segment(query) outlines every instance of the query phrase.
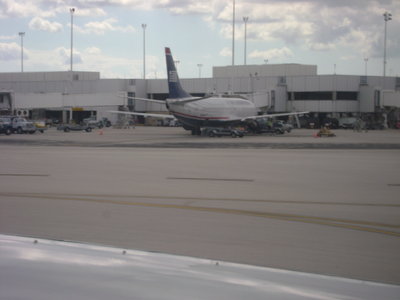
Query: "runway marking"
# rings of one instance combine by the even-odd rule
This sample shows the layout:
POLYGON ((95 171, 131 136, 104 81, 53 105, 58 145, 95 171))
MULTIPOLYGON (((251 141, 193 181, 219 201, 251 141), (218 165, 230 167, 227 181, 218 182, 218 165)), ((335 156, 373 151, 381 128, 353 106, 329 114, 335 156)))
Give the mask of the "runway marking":
POLYGON ((224 178, 201 178, 183 177, 167 177, 167 179, 174 180, 190 180, 209 181, 224 181, 243 182, 254 182, 254 180, 252 179, 242 179, 224 178))
POLYGON ((10 176, 10 177, 12 176, 17 177, 21 176, 22 177, 48 177, 51 175, 47 174, 26 174, 10 173, 1 173, 0 176, 10 176))
POLYGON ((152 203, 138 202, 133 202, 125 200, 96 199, 90 198, 85 198, 89 195, 82 195, 78 199, 77 195, 72 197, 68 197, 61 195, 50 194, 8 193, 0 193, 1 196, 32 198, 37 198, 53 200, 78 201, 87 202, 108 204, 127 205, 157 208, 167 208, 219 213, 250 216, 267 218, 280 220, 315 224, 361 231, 373 233, 377 233, 391 236, 400 237, 400 232, 392 231, 373 227, 396 228, 400 228, 400 225, 382 223, 356 220, 349 220, 337 218, 333 218, 306 216, 290 214, 252 211, 236 209, 222 208, 195 206, 191 206, 179 204, 152 203))

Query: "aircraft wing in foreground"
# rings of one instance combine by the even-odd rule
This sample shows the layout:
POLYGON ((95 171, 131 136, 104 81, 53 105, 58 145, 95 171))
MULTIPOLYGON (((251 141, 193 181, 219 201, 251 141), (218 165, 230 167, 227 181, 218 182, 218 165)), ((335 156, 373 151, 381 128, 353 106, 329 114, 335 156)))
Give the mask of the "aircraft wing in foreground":
POLYGON ((202 259, 157 253, 129 250, 93 245, 5 235, 0 235, 0 299, 38 299, 42 300, 87 299, 107 300, 112 299, 158 299, 162 300, 177 299, 231 299, 258 299, 262 300, 287 299, 299 300, 312 299, 321 299, 399 300, 400 286, 283 270, 202 259))

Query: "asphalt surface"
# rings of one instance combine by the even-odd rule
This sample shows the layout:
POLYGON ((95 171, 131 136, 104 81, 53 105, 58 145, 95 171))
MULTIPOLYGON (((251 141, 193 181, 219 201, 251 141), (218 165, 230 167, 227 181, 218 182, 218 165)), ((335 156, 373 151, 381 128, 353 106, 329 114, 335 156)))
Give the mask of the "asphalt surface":
POLYGON ((400 284, 400 159, 400 131, 392 130, 361 132, 338 130, 335 138, 314 138, 314 130, 297 130, 282 136, 247 136, 242 139, 194 137, 179 128, 138 127, 134 129, 107 129, 90 133, 76 132, 65 133, 51 129, 43 134, 0 136, 0 233, 95 243, 140 250, 162 252, 307 272, 382 282, 400 284))
POLYGON ((351 130, 333 130, 337 137, 314 137, 318 130, 304 129, 298 129, 283 135, 247 135, 242 138, 221 137, 191 136, 189 132, 177 127, 139 127, 128 129, 115 129, 111 128, 97 129, 90 133, 84 131, 64 132, 51 128, 43 134, 38 133, 31 135, 20 135, 16 134, 8 136, 0 135, 0 144, 52 146, 108 147, 177 148, 248 148, 261 149, 265 148, 280 149, 400 149, 400 130, 382 130, 363 132, 355 132, 351 130))

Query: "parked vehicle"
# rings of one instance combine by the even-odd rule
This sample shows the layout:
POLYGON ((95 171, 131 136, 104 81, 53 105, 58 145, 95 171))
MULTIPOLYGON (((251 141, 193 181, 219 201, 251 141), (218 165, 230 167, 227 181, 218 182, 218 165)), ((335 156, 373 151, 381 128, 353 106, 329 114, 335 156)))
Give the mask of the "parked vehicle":
POLYGON ((45 121, 46 126, 53 126, 58 125, 60 124, 60 120, 56 118, 51 119, 51 118, 47 119, 45 121))
POLYGON ((383 123, 378 121, 371 121, 366 123, 366 129, 369 130, 383 130, 385 128, 383 123))
POLYGON ((285 130, 284 131, 283 127, 273 126, 271 127, 266 127, 258 130, 256 133, 260 134, 267 133, 275 135, 278 134, 278 135, 283 134, 284 134, 285 130))
POLYGON ((37 120, 33 121, 33 122, 36 128, 40 133, 44 133, 45 129, 46 131, 47 129, 46 121, 44 120, 37 120))
POLYGON ((0 117, 0 133, 5 133, 3 134, 9 135, 13 132, 12 123, 12 121, 10 117, 0 117))
POLYGON ((286 123, 285 122, 281 120, 278 120, 273 123, 273 127, 278 127, 282 128, 284 132, 290 133, 293 128, 293 125, 286 123))
POLYGON ((338 129, 339 127, 339 120, 335 118, 327 117, 322 121, 321 125, 327 127, 331 129, 338 129))
POLYGON ((170 119, 168 126, 171 127, 177 127, 181 126, 181 124, 178 120, 174 119, 172 119, 171 121, 170 119))
POLYGON ((260 119, 258 120, 253 120, 249 122, 247 126, 249 131, 253 133, 260 134, 266 133, 273 134, 283 134, 285 133, 285 129, 283 123, 277 122, 274 123, 270 120, 265 119, 265 120, 260 119))
POLYGON ((13 132, 17 132, 18 134, 27 133, 32 134, 36 132, 36 128, 33 122, 29 121, 22 117, 13 117, 12 120, 12 124, 13 132))
POLYGON ((353 129, 357 120, 357 118, 353 117, 344 117, 339 119, 339 128, 348 129, 353 129))
POLYGON ((111 122, 107 119, 109 118, 103 118, 98 121, 93 117, 91 117, 83 120, 82 124, 86 125, 87 126, 91 126, 89 127, 96 128, 111 127, 111 122))
POLYGON ((91 132, 93 128, 93 127, 87 125, 71 124, 62 124, 57 127, 57 130, 61 130, 65 132, 76 131, 82 131, 91 132))
POLYGON ((328 127, 324 127, 319 130, 319 131, 316 135, 316 136, 321 137, 334 137, 336 136, 333 132, 332 133, 328 127))
POLYGON ((210 137, 215 137, 230 136, 233 138, 239 137, 243 137, 244 136, 244 132, 240 130, 227 128, 207 128, 205 134, 210 137))

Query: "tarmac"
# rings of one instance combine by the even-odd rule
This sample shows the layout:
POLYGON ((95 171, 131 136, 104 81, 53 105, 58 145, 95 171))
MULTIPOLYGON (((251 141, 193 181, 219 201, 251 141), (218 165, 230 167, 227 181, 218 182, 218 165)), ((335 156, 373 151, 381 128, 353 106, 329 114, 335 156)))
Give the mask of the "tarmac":
POLYGON ((336 137, 315 138, 317 130, 299 129, 280 136, 261 135, 247 136, 243 138, 192 136, 181 128, 139 126, 133 129, 97 129, 92 132, 61 132, 52 127, 42 134, 0 136, 0 233, 108 245, 124 248, 181 255, 312 273, 396 284, 400 285, 400 200, 399 196, 400 144, 400 130, 357 132, 350 130, 334 130, 336 137))
POLYGON ((58 146, 101 147, 125 147, 148 148, 213 148, 266 149, 400 149, 400 130, 393 129, 356 132, 352 130, 333 130, 335 137, 316 137, 318 130, 308 129, 297 129, 283 135, 274 135, 264 134, 260 135, 252 134, 241 138, 221 137, 193 136, 188 132, 179 127, 152 127, 138 126, 134 128, 122 129, 107 128, 95 129, 89 133, 82 131, 71 132, 67 133, 51 128, 41 133, 19 135, 15 134, 8 136, 0 135, 0 144, 27 145, 58 146))

